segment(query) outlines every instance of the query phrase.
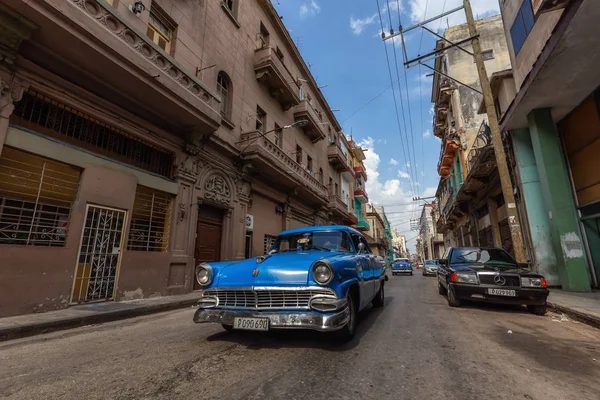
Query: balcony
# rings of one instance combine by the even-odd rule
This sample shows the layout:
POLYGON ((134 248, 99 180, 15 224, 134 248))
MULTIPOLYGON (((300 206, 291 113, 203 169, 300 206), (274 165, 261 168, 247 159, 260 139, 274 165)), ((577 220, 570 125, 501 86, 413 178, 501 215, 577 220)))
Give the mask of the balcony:
POLYGON ((481 160, 489 161, 490 155, 494 156, 493 147, 491 141, 490 132, 489 127, 483 122, 480 127, 480 128, 467 157, 468 159, 469 172, 477 169, 482 164, 481 160))
POLYGON ((454 88, 451 83, 449 79, 445 78, 447 79, 443 79, 440 87, 440 91, 438 104, 443 104, 447 106, 449 105, 454 88))
POLYGON ((349 226, 356 225, 359 221, 356 215, 352 212, 350 212, 346 220, 346 224, 347 222, 349 226))
POLYGON ((340 147, 334 143, 333 143, 328 146, 327 154, 328 152, 328 160, 337 171, 346 171, 350 169, 349 162, 346 155, 342 151, 340 147))
POLYGON ((311 141, 316 142, 326 138, 326 134, 322 127, 324 126, 323 123, 322 113, 318 113, 307 100, 303 100, 295 107, 294 114, 295 121, 306 120, 308 123, 302 128, 311 141))
POLYGON ((367 221, 360 219, 355 225, 355 229, 356 229, 362 232, 370 231, 371 229, 370 225, 367 221))
MULTIPOLYGON (((265 179, 283 190, 295 190, 300 197, 315 205, 324 206, 329 203, 329 193, 326 186, 321 183, 317 178, 307 171, 280 148, 267 138, 261 136, 261 132, 255 131, 242 134, 241 141, 238 145, 238 149, 241 151, 248 146, 241 157, 251 166, 250 171, 254 170, 261 174, 261 178, 265 179)), ((347 205, 345 208, 347 214, 347 205)))
POLYGON ((274 48, 268 46, 256 50, 254 57, 254 68, 256 79, 267 87, 272 97, 276 98, 280 103, 284 110, 288 110, 292 107, 300 104, 299 92, 299 88, 294 77, 293 77, 277 54, 274 48))
POLYGON ((460 145, 451 139, 445 139, 442 145, 441 158, 438 167, 438 172, 440 176, 445 177, 449 176, 451 172, 455 159, 457 153, 460 145))
POLYGON ((213 134, 220 125, 220 98, 204 85, 192 72, 187 70, 142 33, 128 20, 105 1, 96 0, 76 1, 61 1, 39 0, 34 2, 23 0, 9 1, 22 15, 11 17, 13 26, 7 32, 23 32, 26 24, 36 26, 20 45, 19 52, 27 63, 27 69, 34 72, 46 70, 50 72, 48 81, 65 78, 74 84, 72 91, 88 92, 130 112, 140 119, 164 127, 173 132, 182 132, 189 127, 194 127, 194 134, 203 136, 213 134))
POLYGON ((368 180, 367 175, 366 169, 362 163, 359 165, 354 167, 354 172, 358 175, 362 175, 363 179, 366 181, 368 180))
POLYGON ((561 8, 565 8, 570 1, 571 0, 533 0, 533 10, 536 17, 540 14, 556 10, 561 8))
POLYGON ((331 211, 334 215, 340 216, 345 219, 348 218, 349 214, 348 205, 344 202, 339 194, 332 193, 330 196, 329 207, 331 211))
POLYGON ((357 187, 354 192, 354 196, 359 202, 363 204, 368 203, 369 200, 366 192, 364 188, 362 187, 357 187))

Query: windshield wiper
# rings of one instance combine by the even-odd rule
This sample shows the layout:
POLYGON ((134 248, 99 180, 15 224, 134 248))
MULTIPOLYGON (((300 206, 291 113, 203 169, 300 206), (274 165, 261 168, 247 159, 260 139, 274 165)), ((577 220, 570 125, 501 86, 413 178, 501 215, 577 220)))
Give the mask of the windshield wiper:
POLYGON ((327 251, 331 252, 332 250, 329 248, 324 247, 320 246, 313 245, 309 245, 308 247, 307 245, 307 249, 315 249, 320 250, 327 251))

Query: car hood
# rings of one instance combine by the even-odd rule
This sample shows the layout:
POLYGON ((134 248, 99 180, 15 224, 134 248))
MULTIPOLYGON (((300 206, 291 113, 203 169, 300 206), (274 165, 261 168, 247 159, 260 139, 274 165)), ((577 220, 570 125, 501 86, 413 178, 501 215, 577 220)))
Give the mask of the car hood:
POLYGON ((267 256, 261 261, 263 257, 253 258, 242 261, 229 264, 221 268, 215 283, 216 287, 240 287, 263 286, 290 286, 307 285, 309 277, 310 266, 318 259, 326 258, 331 261, 344 253, 334 253, 323 251, 311 251, 302 252, 293 252, 277 253, 267 256), (258 270, 256 276, 253 276, 253 270, 258 270))
POLYGON ((517 266, 512 267, 495 265, 486 265, 468 264, 464 264, 451 264, 451 268, 457 272, 461 271, 468 272, 486 272, 515 273, 524 274, 530 272, 529 270, 521 268, 517 266))
POLYGON ((394 263, 392 266, 392 268, 401 268, 403 269, 410 268, 410 265, 407 263, 394 263))

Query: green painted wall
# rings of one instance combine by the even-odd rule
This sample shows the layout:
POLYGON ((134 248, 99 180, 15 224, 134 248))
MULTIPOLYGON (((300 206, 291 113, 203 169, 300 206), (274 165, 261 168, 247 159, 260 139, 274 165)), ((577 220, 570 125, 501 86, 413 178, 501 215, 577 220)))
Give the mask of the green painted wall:
POLYGON ((527 218, 535 255, 535 261, 534 268, 546 277, 549 285, 554 286, 560 285, 557 266, 557 258, 552 244, 552 240, 549 216, 544 203, 538 170, 529 131, 526 127, 525 129, 516 130, 511 132, 514 150, 519 169, 523 198, 527 214, 527 218))
POLYGON ((553 121, 550 109, 538 109, 532 111, 528 116, 528 123, 536 162, 538 169, 544 204, 549 216, 552 242, 557 259, 558 274, 563 289, 573 291, 590 291, 590 279, 574 201, 569 177, 566 162, 562 152, 562 146, 556 126, 553 121))

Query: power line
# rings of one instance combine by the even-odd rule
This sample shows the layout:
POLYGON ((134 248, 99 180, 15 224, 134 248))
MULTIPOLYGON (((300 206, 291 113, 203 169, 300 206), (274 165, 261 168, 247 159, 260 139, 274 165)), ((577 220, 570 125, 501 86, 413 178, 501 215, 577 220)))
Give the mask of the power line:
MULTIPOLYGON (((402 140, 402 132, 400 123, 400 119, 398 110, 398 106, 396 97, 394 89, 392 90, 394 102, 396 116, 399 135, 402 140)), ((393 80, 391 68, 387 46, 384 41, 383 43, 385 52, 389 75, 391 85, 394 86, 394 80, 393 80)), ((384 29, 382 20, 381 11, 379 0, 376 0, 378 12, 382 33, 384 36, 384 29)), ((406 152, 403 146, 402 147, 403 153, 405 161, 410 159, 406 157, 406 152)), ((411 183, 411 192, 414 193, 414 191, 412 188, 412 181, 411 183)))
POLYGON ((340 124, 342 124, 349 119, 359 112, 367 106, 386 92, 391 88, 392 88, 394 84, 398 82, 397 80, 390 85, 374 97, 361 106, 340 122, 340 124))

